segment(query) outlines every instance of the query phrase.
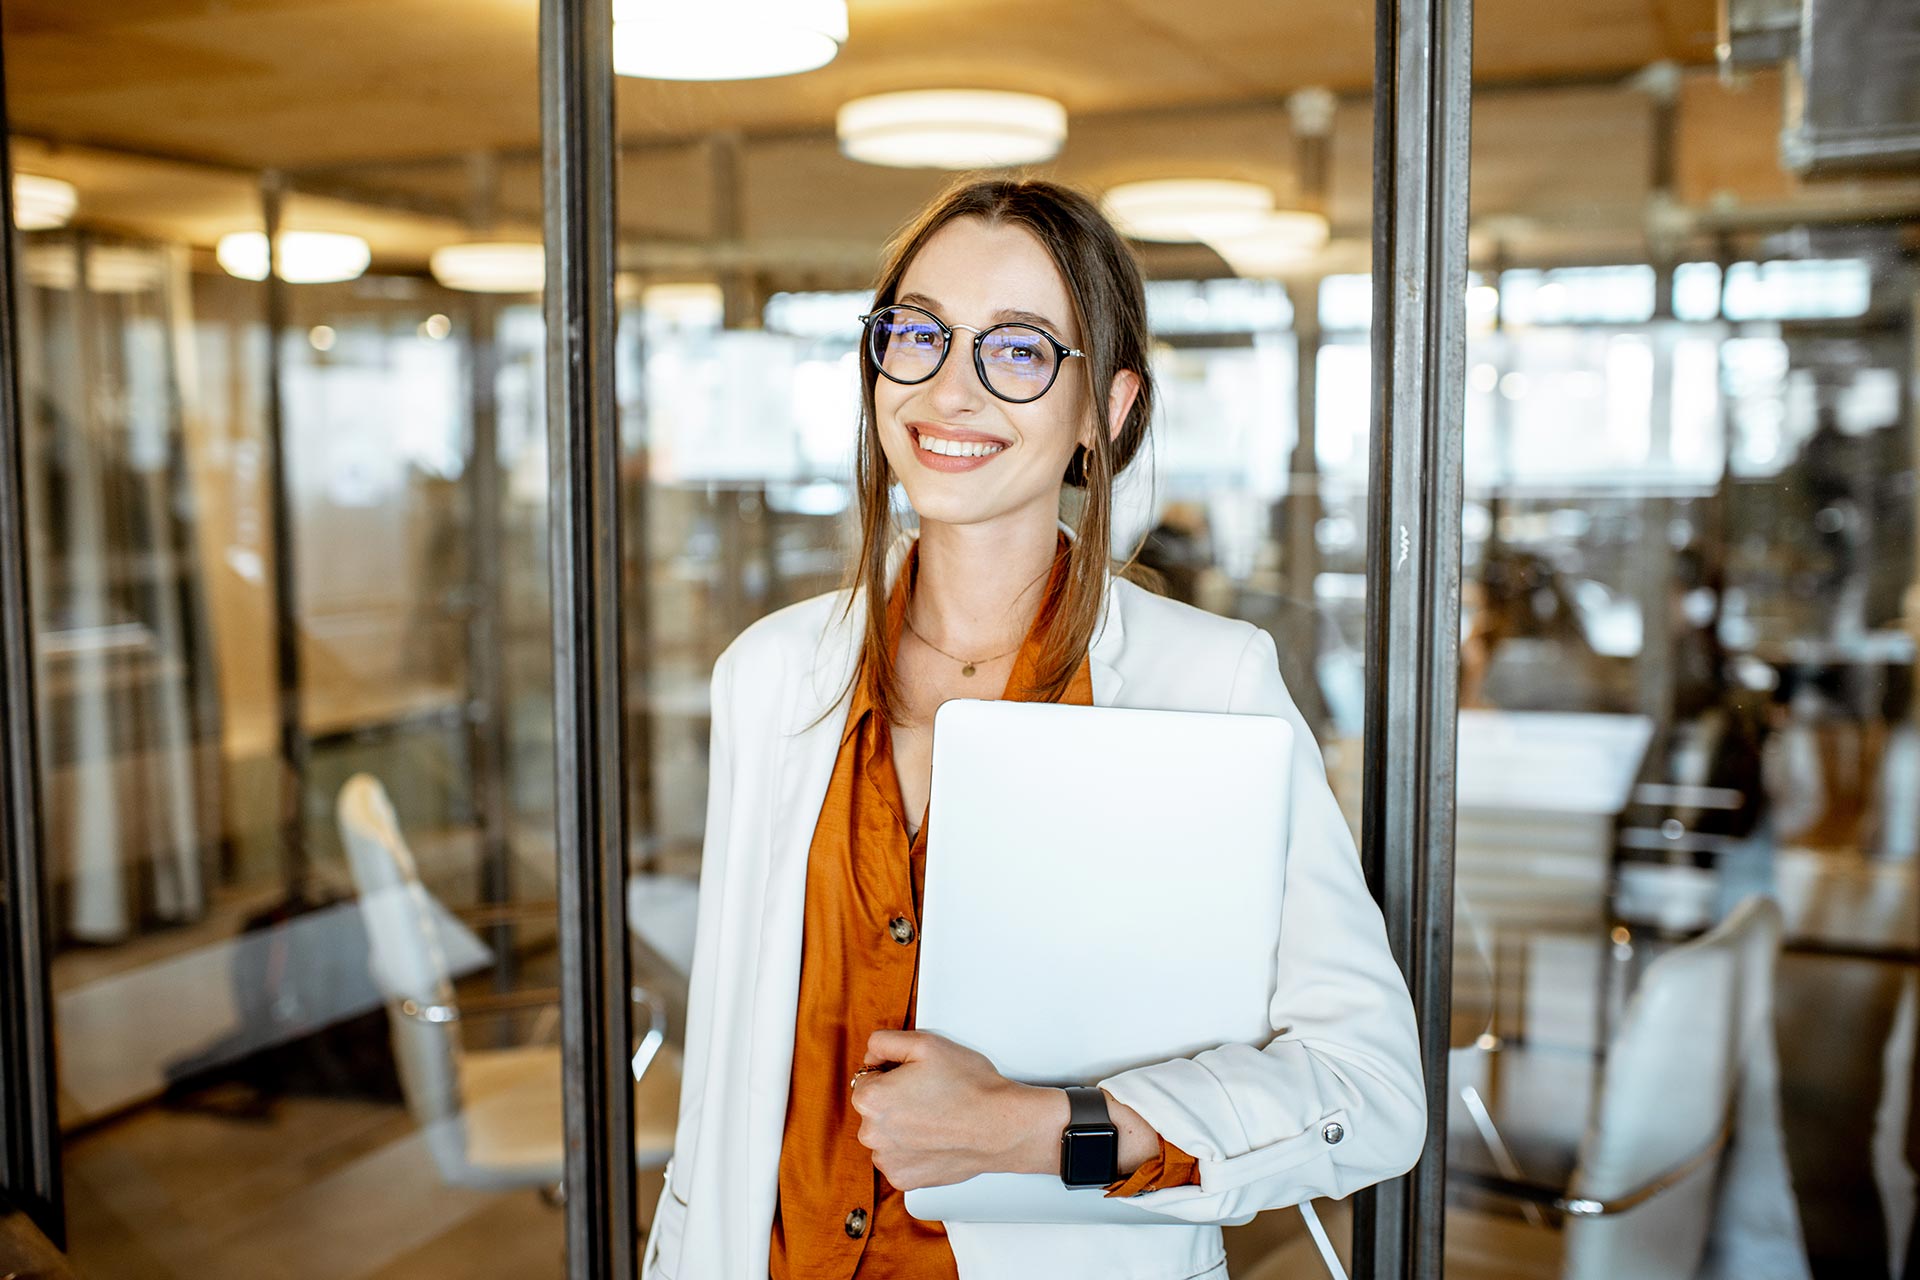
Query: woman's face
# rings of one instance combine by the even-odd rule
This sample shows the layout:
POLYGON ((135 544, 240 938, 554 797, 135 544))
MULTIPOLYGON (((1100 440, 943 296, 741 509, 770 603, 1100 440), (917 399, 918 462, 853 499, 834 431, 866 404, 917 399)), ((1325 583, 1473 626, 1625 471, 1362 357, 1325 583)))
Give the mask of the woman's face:
MULTIPOLYGON (((958 329, 939 371, 926 382, 905 386, 880 376, 874 389, 876 423, 884 455, 922 521, 977 525, 1018 512, 1043 512, 1047 525, 1054 521, 1064 470, 1090 430, 1086 360, 1066 358, 1052 387, 1036 401, 1017 405, 997 398, 981 382, 972 358, 973 329, 958 329), (936 448, 989 449, 985 456, 943 456, 936 448)), ((1028 230, 967 217, 948 222, 925 243, 901 279, 895 302, 924 308, 947 324, 983 328, 1011 320, 1040 327, 1069 347, 1081 346, 1066 284, 1042 244, 1028 230)))

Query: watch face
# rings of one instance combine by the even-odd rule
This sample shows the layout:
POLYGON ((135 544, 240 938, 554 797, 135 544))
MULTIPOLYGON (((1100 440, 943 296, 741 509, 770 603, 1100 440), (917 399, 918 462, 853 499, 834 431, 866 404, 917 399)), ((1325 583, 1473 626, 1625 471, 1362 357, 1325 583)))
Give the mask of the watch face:
POLYGON ((1118 1131, 1110 1125, 1085 1129, 1066 1129, 1063 1139, 1063 1182, 1069 1186, 1105 1186, 1117 1176, 1118 1131))

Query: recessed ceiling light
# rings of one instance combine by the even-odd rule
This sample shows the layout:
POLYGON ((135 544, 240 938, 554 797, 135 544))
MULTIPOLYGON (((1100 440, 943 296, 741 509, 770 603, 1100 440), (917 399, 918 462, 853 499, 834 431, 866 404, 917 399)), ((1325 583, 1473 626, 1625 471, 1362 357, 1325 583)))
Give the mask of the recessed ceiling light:
MULTIPOLYGON (((339 282, 355 279, 364 273, 371 262, 368 242, 359 236, 331 232, 289 231, 280 233, 277 242, 278 274, 284 282, 298 284, 339 282)), ((265 280, 268 273, 268 246, 264 232, 237 232, 221 237, 215 255, 222 268, 235 277, 254 281, 265 280)))
POLYGON ((1109 215, 1124 233, 1137 239, 1175 242, 1206 241, 1254 232, 1273 209, 1272 192, 1262 184, 1236 180, 1214 179, 1177 179, 1134 182, 1109 188, 1104 202, 1109 215))
POLYGON ((543 244, 536 242, 476 242, 446 246, 433 252, 429 264, 431 273, 440 284, 448 288, 471 292, 513 294, 538 293, 544 288, 546 270, 543 244))
POLYGON ((831 62, 849 36, 846 0, 614 0, 613 58, 615 71, 620 75, 668 80, 713 81, 771 77, 810 71, 831 62))
POLYGON ((1048 160, 1057 154, 1068 132, 1066 110, 1056 101, 1032 94, 978 90, 926 90, 883 94, 852 100, 840 107, 836 123, 841 152, 850 158, 867 163, 898 167, 926 167, 961 170, 1029 164, 1048 160))
POLYGON ((50 177, 17 172, 13 179, 13 215, 15 226, 22 231, 46 230, 64 226, 71 218, 77 206, 77 193, 72 184, 50 177))

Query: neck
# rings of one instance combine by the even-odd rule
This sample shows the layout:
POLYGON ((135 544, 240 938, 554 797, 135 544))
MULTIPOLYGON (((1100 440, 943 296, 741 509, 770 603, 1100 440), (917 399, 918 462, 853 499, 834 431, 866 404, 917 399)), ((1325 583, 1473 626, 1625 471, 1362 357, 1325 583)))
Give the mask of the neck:
POLYGON ((953 525, 923 520, 919 536, 918 565, 910 616, 914 627, 933 644, 964 656, 991 653, 1020 645, 1041 605, 1057 543, 1056 523, 1051 511, 1018 513, 984 524, 953 525))

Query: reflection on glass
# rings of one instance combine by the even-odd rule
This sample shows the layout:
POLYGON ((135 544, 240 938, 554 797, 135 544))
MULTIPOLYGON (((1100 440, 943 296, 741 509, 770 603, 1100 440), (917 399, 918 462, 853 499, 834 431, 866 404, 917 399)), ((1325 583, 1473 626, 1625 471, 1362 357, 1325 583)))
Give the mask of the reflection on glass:
MULTIPOLYGON (((22 234, 17 309, 40 708, 58 1087, 72 1261, 90 1278, 425 1276, 496 1269, 535 1277, 563 1274, 559 1114, 541 321, 536 297, 463 295, 432 280, 429 254, 492 223, 503 238, 539 232, 508 182, 461 213, 429 213, 421 186, 470 177, 468 160, 372 169, 449 143, 428 139, 444 85, 523 105, 522 124, 493 120, 490 145, 523 146, 535 125, 533 10, 490 18, 491 53, 463 55, 400 13, 350 19, 322 8, 238 14, 193 4, 139 16, 168 30, 132 38, 123 16, 74 11, 55 30, 10 6, 6 44, 14 161, 71 183, 66 222, 22 234), (280 191, 283 308, 270 334, 262 185, 280 191), (339 49, 351 91, 315 62, 271 50, 339 49), (297 698, 282 698, 276 657, 284 639, 298 659, 297 698), (292 618, 276 617, 275 576, 292 573, 292 618), (86 88, 81 102, 44 79, 53 66, 86 88), (305 745, 303 777, 288 768, 286 732, 305 745), (407 97, 370 90, 389 75, 407 97)), ((673 1093, 673 1073, 649 1068, 639 1090, 673 1093)))
MULTIPOLYGON (((1911 1275, 1912 964, 1920 949, 1915 833, 1920 787, 1912 688, 1915 623, 1914 427, 1913 266, 1885 233, 1859 225, 1881 177, 1816 210, 1774 149, 1777 104, 1689 67, 1655 136, 1674 144, 1678 167, 1647 200, 1767 212, 1710 230, 1706 220, 1631 227, 1596 214, 1581 244, 1547 248, 1549 219, 1511 191, 1477 214, 1490 239, 1475 263, 1499 297, 1498 324, 1473 330, 1467 344, 1466 493, 1460 700, 1448 1275, 1911 1275), (1738 178, 1714 159, 1728 147, 1748 158, 1738 178)), ((1545 145, 1555 182, 1587 192, 1606 155, 1545 145)), ((1475 179, 1500 182, 1515 158, 1495 146, 1475 153, 1475 179)), ((1560 127, 1542 93, 1534 125, 1542 139, 1560 127)), ((1624 132, 1621 155, 1646 140, 1624 132)))
MULTIPOLYGON (((75 207, 22 238, 19 300, 61 1091, 75 1260, 97 1277, 557 1275, 552 811, 551 671, 542 312, 530 288, 541 214, 532 5, 452 21, 431 5, 345 19, 315 6, 163 5, 137 25, 90 6, 7 5, 15 166, 72 183, 75 207), (267 334, 264 286, 229 276, 215 254, 228 233, 261 233, 260 180, 286 181, 285 229, 358 235, 373 259, 358 280, 291 287, 283 332, 267 334), (310 875, 289 878, 276 647, 268 360, 278 360, 303 734, 313 754, 298 804, 310 875), (505 243, 515 277, 435 274, 436 250, 505 243)), ((1654 1274, 1621 1240, 1704 1251, 1738 1275, 1888 1276, 1912 1265, 1913 961, 1920 948, 1920 729, 1914 722, 1914 278, 1911 167, 1805 182, 1779 154, 1787 49, 1739 25, 1764 8, 1816 22, 1826 6, 1732 5, 1725 77, 1711 5, 1639 34, 1595 9, 1575 49, 1541 25, 1482 20, 1463 444, 1466 458, 1449 1275, 1654 1274), (1572 1212, 1581 1197, 1610 1205, 1673 1174, 1678 1190, 1609 1215, 1572 1212), (1621 70, 1658 56, 1673 67, 1623 84, 1621 70)), ((1349 815, 1359 811, 1371 375, 1366 24, 1188 5, 1182 39, 1070 4, 1010 68, 1002 29, 960 12, 892 26, 858 3, 832 64, 813 73, 719 87, 623 79, 618 380, 627 508, 634 962, 664 1033, 640 1082, 642 1117, 670 1114, 700 867, 712 659, 754 619, 839 584, 846 558, 860 317, 880 244, 946 177, 847 159, 831 129, 837 105, 939 57, 1063 99, 1071 136, 1048 173, 1090 186, 1219 172, 1328 219, 1332 239, 1271 279, 1239 279, 1204 245, 1144 244, 1163 417, 1116 503, 1116 554, 1136 546, 1173 596, 1268 628, 1349 815), (1285 95, 1323 81, 1338 89, 1330 130, 1295 134, 1285 95)), ((1266 1280, 1302 1265, 1297 1227, 1268 1215, 1228 1239, 1234 1275, 1266 1280)))

